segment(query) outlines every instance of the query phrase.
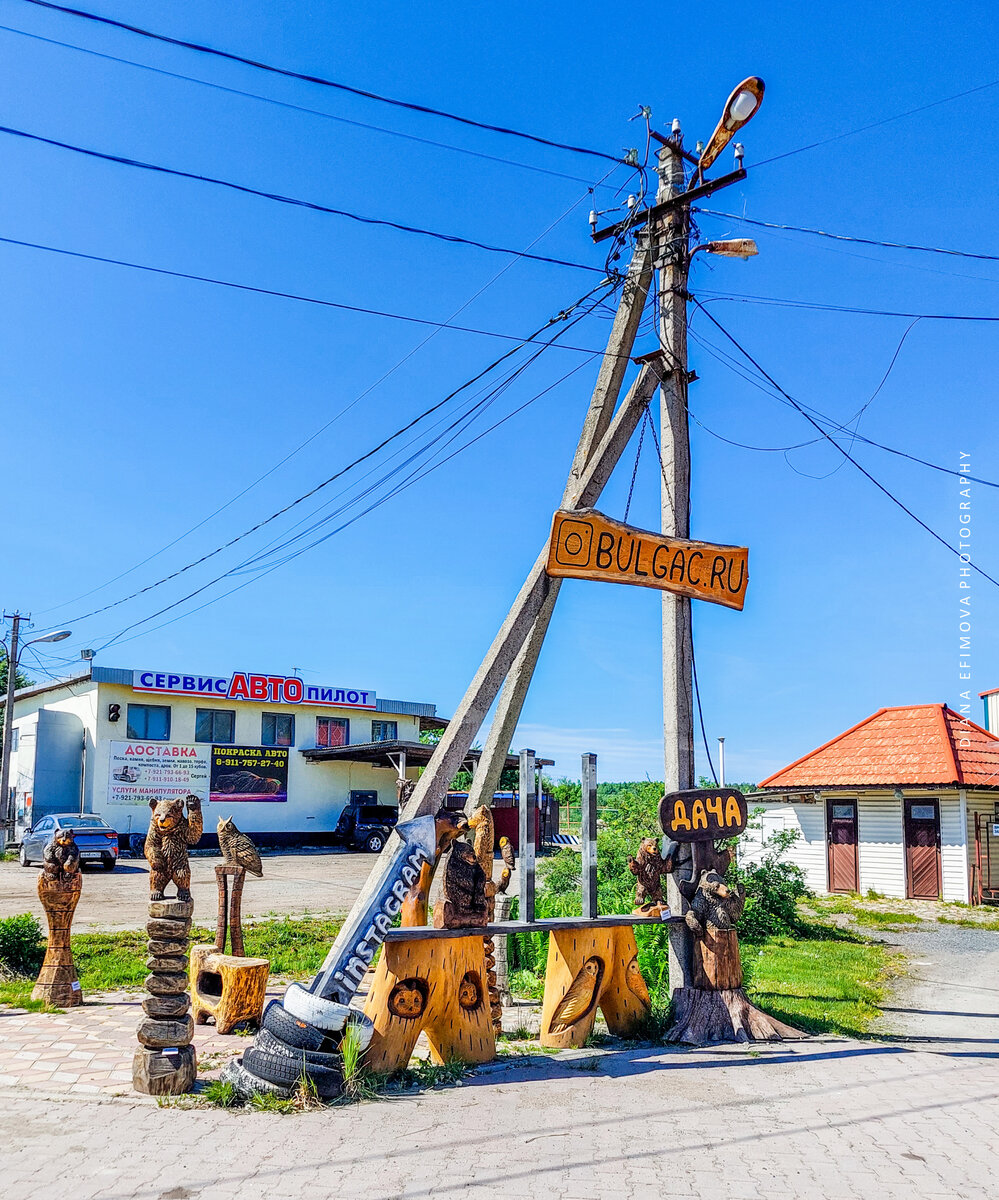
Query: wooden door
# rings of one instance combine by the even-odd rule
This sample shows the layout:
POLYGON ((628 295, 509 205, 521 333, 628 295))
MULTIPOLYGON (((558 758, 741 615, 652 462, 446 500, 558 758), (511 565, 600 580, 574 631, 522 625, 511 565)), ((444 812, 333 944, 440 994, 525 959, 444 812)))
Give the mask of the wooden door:
POLYGON ((908 898, 938 899, 941 894, 940 832, 938 800, 904 799, 904 822, 906 873, 906 894, 908 898))
POLYGON ((857 806, 856 800, 836 800, 828 799, 827 804, 828 886, 830 892, 859 892, 858 835, 857 806))

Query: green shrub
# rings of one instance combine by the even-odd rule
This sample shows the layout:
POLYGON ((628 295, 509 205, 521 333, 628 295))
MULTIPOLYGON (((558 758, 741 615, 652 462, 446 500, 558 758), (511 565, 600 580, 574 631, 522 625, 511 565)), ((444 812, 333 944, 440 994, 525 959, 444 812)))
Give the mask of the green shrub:
MULTIPOLYGON (((738 927, 740 939, 749 942, 759 942, 773 936, 799 936, 802 928, 797 908, 798 901, 811 894, 807 886, 803 869, 794 863, 785 860, 785 856, 799 836, 798 830, 781 830, 775 832, 763 842, 761 861, 744 865, 734 865, 730 872, 734 881, 742 883, 746 890, 745 910, 738 927)), ((750 828, 759 827, 758 813, 763 810, 757 810, 750 828)))
POLYGON ((45 951, 41 927, 35 917, 29 914, 22 914, 0 920, 0 972, 13 977, 34 977, 40 970, 45 951))

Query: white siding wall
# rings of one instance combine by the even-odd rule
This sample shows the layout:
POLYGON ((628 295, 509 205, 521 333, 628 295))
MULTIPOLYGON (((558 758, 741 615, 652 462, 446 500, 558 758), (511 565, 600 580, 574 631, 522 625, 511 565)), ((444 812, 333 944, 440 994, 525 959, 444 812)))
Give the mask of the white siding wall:
MULTIPOLYGON (((943 899, 968 903, 970 898, 969 891, 968 846, 966 822, 964 818, 959 795, 940 795, 939 800, 941 843, 941 870, 943 899)), ((973 848, 973 831, 971 844, 973 848)))
POLYGON ((967 792, 967 834, 969 873, 975 862, 975 813, 982 814, 982 884, 987 887, 990 879, 988 859, 991 859, 991 887, 999 887, 999 837, 990 836, 992 825, 998 822, 995 806, 999 797, 997 793, 984 793, 967 792))
POLYGON ((761 841, 777 830, 794 829, 800 834, 788 853, 787 859, 797 864, 804 870, 809 888, 819 894, 827 890, 827 867, 824 814, 824 807, 820 803, 795 805, 773 804, 756 805, 755 801, 750 801, 751 808, 762 807, 764 811, 761 819, 762 829, 749 829, 740 844, 740 854, 748 862, 760 861, 761 841))
POLYGON ((883 795, 863 796, 858 797, 858 824, 860 888, 861 893, 873 890, 889 897, 905 898, 905 866, 901 802, 889 792, 883 795))

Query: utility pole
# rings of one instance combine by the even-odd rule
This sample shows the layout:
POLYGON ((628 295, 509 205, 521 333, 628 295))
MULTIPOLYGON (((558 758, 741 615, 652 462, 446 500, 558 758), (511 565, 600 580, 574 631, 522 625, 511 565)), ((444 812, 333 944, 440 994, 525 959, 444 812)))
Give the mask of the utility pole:
POLYGON ((16 682, 21 617, 20 613, 8 614, 4 612, 4 619, 12 621, 11 640, 7 655, 7 681, 2 754, 0 765, 0 853, 6 846, 9 815, 9 794, 10 758, 12 749, 14 697, 16 682))

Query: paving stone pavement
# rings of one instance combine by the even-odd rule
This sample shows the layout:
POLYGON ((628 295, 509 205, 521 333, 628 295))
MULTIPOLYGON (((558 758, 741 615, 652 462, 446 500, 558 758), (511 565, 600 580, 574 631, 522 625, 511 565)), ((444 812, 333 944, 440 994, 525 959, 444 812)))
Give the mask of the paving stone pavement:
POLYGON ((24 1086, 0 1092, 0 1139, 5 1200, 72 1196, 74 1200, 216 1200, 255 1194, 273 1200, 343 1196, 359 1200, 418 1200, 423 1197, 543 1197, 547 1200, 609 1200, 620 1196, 798 1200, 990 1200, 996 1193, 992 1164, 999 1141, 999 1045, 961 1042, 919 1048, 823 1038, 795 1044, 689 1050, 633 1049, 502 1060, 465 1080, 463 1086, 299 1115, 159 1107, 148 1098, 68 1097, 54 1101, 24 1086))

